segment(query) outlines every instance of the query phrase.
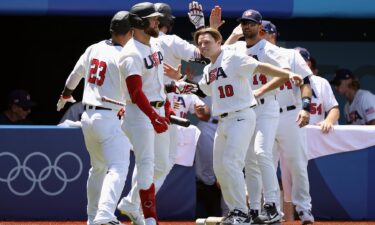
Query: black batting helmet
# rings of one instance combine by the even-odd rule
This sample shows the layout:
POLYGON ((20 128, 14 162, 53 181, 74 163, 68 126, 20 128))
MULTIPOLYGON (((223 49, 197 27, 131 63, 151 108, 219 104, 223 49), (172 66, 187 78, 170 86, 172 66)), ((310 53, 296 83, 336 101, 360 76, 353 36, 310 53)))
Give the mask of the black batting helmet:
POLYGON ((129 31, 131 27, 130 18, 130 13, 127 11, 118 11, 113 17, 110 24, 110 33, 113 34, 125 34, 129 31))
POLYGON ((174 21, 175 17, 172 15, 172 11, 170 6, 168 4, 162 3, 154 3, 156 11, 163 14, 159 19, 160 22, 159 27, 165 26, 169 28, 173 26, 174 21))
POLYGON ((156 11, 154 4, 149 2, 143 2, 133 5, 130 11, 130 13, 134 14, 134 15, 131 21, 132 22, 132 26, 139 29, 144 29, 148 27, 149 27, 149 22, 147 18, 150 17, 158 16, 160 17, 164 15, 156 11))

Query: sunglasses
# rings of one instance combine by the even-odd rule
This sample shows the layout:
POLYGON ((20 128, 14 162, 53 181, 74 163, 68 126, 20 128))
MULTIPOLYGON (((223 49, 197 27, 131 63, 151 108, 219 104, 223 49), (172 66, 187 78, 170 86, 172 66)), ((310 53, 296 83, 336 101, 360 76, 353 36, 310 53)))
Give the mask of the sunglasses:
POLYGON ((255 25, 259 25, 258 24, 252 21, 248 21, 244 20, 240 22, 242 26, 243 24, 243 26, 250 25, 252 27, 257 26, 255 25))

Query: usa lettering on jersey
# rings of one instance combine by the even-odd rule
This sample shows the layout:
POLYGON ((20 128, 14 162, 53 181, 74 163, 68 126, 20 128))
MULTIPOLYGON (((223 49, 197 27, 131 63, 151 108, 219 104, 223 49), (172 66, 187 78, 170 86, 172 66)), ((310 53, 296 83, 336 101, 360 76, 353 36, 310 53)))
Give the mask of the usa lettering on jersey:
POLYGON ((208 77, 208 81, 206 80, 208 85, 215 81, 219 79, 219 77, 226 78, 227 78, 227 76, 222 68, 223 67, 218 67, 220 68, 216 68, 210 71, 209 70, 208 77))
POLYGON ((161 64, 164 58, 163 57, 162 53, 159 51, 157 52, 155 52, 148 56, 149 57, 144 58, 145 67, 148 69, 150 69, 154 67, 156 67, 161 64))
POLYGON ((374 113, 375 111, 374 107, 369 107, 371 108, 365 109, 365 114, 368 115, 374 113))
POLYGON ((354 112, 350 112, 348 116, 348 121, 346 122, 351 123, 352 123, 358 120, 362 120, 363 119, 362 116, 357 112, 359 111, 352 111, 354 112))

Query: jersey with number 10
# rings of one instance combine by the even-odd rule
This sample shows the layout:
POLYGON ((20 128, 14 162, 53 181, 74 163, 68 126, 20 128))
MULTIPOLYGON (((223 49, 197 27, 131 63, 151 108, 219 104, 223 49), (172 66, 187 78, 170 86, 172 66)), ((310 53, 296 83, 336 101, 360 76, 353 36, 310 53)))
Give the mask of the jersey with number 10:
POLYGON ((212 115, 217 116, 225 113, 237 111, 251 106, 256 104, 249 81, 249 77, 251 77, 259 63, 255 59, 244 54, 238 53, 232 49, 225 49, 223 48, 215 63, 211 63, 205 67, 203 76, 199 83, 199 86, 206 95, 212 96, 212 115))

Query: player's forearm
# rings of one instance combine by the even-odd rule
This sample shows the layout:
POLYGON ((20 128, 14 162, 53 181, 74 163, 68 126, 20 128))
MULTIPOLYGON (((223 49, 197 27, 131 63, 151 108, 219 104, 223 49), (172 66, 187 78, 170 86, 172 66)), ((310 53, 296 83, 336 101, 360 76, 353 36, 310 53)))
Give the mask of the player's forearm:
POLYGON ((266 84, 259 88, 261 92, 261 93, 265 93, 269 91, 273 90, 280 87, 282 85, 287 81, 288 81, 288 78, 284 78, 276 77, 271 80, 271 81, 266 83, 266 84))
POLYGON ((310 85, 309 84, 305 84, 301 86, 301 96, 302 98, 307 97, 311 98, 312 94, 312 90, 310 85))
POLYGON ((291 72, 288 70, 279 68, 271 64, 267 63, 259 63, 254 72, 257 73, 266 74, 275 77, 285 78, 283 83, 280 83, 279 86, 281 86, 286 81, 289 79, 289 76, 291 72))
POLYGON ((237 35, 232 33, 225 42, 224 45, 229 45, 233 44, 237 42, 241 36, 237 35))
POLYGON ((335 124, 338 120, 340 116, 340 112, 338 106, 333 107, 330 111, 329 111, 325 120, 331 123, 331 124, 335 124))
POLYGON ((138 106, 143 113, 144 113, 151 119, 156 113, 152 107, 151 106, 149 101, 145 95, 142 90, 142 81, 140 76, 138 75, 134 75, 127 78, 126 79, 126 83, 132 102, 138 106))
POLYGON ((72 72, 67 79, 65 85, 66 88, 70 90, 75 90, 75 89, 78 85, 82 78, 82 76, 78 73, 76 73, 72 72))

